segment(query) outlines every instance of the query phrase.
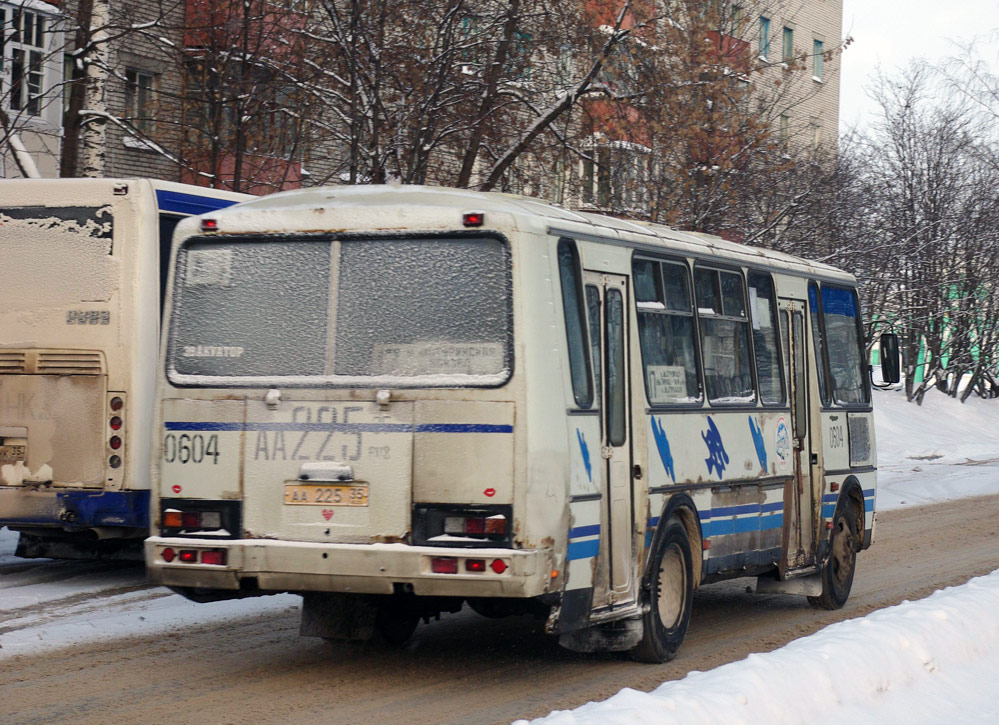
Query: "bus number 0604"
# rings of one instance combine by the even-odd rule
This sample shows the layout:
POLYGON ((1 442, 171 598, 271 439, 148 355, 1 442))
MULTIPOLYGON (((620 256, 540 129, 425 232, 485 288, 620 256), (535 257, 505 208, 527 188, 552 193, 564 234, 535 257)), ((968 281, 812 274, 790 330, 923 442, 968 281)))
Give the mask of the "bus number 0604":
POLYGON ((167 463, 178 462, 182 464, 192 463, 199 464, 209 459, 214 464, 218 464, 218 434, 213 434, 207 437, 200 434, 189 435, 169 433, 164 437, 163 460, 167 463))

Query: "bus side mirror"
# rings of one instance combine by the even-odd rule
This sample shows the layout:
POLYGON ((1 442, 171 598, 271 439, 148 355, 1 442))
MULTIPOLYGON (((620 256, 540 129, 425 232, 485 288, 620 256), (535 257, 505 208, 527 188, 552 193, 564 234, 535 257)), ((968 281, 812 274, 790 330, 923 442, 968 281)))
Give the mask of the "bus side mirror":
POLYGON ((881 375, 884 384, 892 384, 897 383, 901 380, 900 371, 899 345, 898 336, 894 333, 883 333, 880 337, 880 355, 881 375))

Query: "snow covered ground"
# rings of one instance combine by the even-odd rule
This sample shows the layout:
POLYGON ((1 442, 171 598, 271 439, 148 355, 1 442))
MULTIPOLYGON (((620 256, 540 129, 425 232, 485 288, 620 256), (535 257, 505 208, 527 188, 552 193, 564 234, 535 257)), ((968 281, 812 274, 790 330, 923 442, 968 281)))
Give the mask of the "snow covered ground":
MULTIPOLYGON (((916 602, 907 602, 862 618, 839 623, 774 651, 665 684, 650 693, 626 689, 606 701, 555 714, 538 721, 558 725, 613 722, 818 722, 853 718, 868 722, 949 720, 963 722, 999 722, 999 696, 994 688, 999 670, 999 571, 916 602)), ((99 563, 81 569, 78 564, 14 558, 15 534, 0 528, 0 666, 16 654, 48 651, 87 641, 171 632, 193 623, 201 624, 299 608, 299 597, 286 595, 198 605, 145 583, 141 567, 127 568, 99 563)), ((999 401, 970 400, 964 405, 932 392, 920 408, 907 403, 900 392, 877 392, 875 418, 879 447, 879 511, 999 491, 999 401)))

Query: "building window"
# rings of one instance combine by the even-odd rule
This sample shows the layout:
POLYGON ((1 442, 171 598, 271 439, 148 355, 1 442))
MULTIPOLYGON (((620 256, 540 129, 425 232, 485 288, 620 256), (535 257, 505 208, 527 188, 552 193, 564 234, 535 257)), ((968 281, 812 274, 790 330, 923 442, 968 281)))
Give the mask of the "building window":
POLYGON ((759 56, 765 59, 769 56, 770 50, 770 19, 762 16, 759 19, 759 56))
POLYGON ((37 13, 20 9, 0 10, 0 24, 8 34, 6 43, 0 45, 2 60, 0 67, 6 62, 10 63, 10 84, 8 92, 10 110, 23 111, 32 116, 40 115, 43 89, 43 56, 47 19, 37 13))
POLYGON ((786 114, 781 114, 779 118, 779 131, 778 138, 781 145, 786 147, 789 137, 789 116, 786 114))
POLYGON ((785 63, 791 63, 794 57, 793 40, 793 29, 785 26, 783 29, 783 40, 782 61, 785 63))
POLYGON ((813 79, 817 81, 821 81, 823 72, 823 42, 819 40, 813 40, 813 79))
POLYGON ((125 112, 127 118, 135 129, 146 134, 150 130, 152 123, 152 97, 155 79, 153 75, 136 69, 126 69, 125 96, 125 112))

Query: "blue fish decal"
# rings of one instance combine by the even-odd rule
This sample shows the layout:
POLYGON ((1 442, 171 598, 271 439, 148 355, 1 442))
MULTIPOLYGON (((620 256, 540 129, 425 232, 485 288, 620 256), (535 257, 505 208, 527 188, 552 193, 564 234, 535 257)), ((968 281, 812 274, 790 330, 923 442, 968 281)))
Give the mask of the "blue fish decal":
POLYGON ((661 459, 665 468, 671 479, 675 482, 675 476, 674 463, 669 442, 665 431, 660 421, 652 415, 652 427, 656 445, 661 459))
POLYGON ((766 447, 761 427, 754 421, 752 416, 749 416, 749 423, 760 466, 765 472, 767 469, 767 456, 766 447))
POLYGON ((702 437, 708 449, 708 456, 705 460, 708 470, 709 476, 712 472, 712 469, 716 469, 718 477, 721 477, 726 466, 729 462, 729 457, 725 449, 719 430, 709 415, 708 420, 708 431, 702 433, 702 437))
POLYGON ((589 450, 584 437, 580 430, 577 427, 577 437, 588 478, 592 483, 592 468, 590 459, 589 450))

